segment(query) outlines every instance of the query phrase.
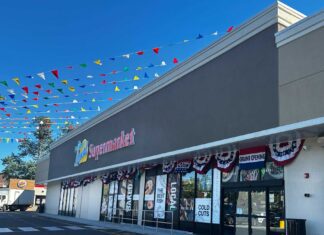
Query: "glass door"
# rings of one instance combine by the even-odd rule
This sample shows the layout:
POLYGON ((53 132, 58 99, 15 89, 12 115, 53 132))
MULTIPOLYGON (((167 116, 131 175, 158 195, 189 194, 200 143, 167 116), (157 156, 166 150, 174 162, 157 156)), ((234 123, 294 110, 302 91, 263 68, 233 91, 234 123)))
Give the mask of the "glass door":
POLYGON ((267 235, 266 230, 267 212, 266 204, 267 206, 266 199, 266 192, 265 188, 264 190, 260 189, 262 190, 252 190, 250 191, 251 201, 251 231, 253 235, 267 235))

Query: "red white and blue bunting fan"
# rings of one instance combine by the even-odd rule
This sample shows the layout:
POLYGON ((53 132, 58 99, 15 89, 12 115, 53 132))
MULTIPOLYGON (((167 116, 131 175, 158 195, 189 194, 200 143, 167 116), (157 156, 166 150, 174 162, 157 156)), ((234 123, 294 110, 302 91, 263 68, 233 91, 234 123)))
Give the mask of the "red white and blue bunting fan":
POLYGON ((125 170, 124 178, 126 179, 130 179, 134 178, 135 174, 136 176, 137 169, 134 167, 131 168, 126 171, 125 170))
POLYGON ((96 176, 87 176, 89 177, 85 177, 82 181, 83 186, 87 186, 87 184, 94 182, 96 180, 96 176))
POLYGON ((263 168, 265 166, 266 154, 266 146, 260 146, 258 147, 251 148, 245 149, 243 149, 239 151, 239 165, 240 169, 248 170, 253 169, 263 168))
POLYGON ((184 174, 189 172, 191 171, 192 161, 191 159, 187 159, 185 160, 181 160, 177 161, 176 165, 174 169, 174 173, 180 173, 184 174))
POLYGON ((70 187, 72 188, 76 188, 80 186, 81 186, 81 181, 79 180, 71 180, 69 184, 70 187))
POLYGON ((118 172, 116 171, 114 172, 109 173, 108 178, 108 183, 113 182, 111 181, 116 181, 117 179, 118 172))
POLYGON ((106 175, 102 175, 100 178, 103 184, 109 184, 110 183, 109 179, 109 175, 105 174, 106 175))
POLYGON ((232 151, 228 152, 218 153, 215 155, 215 164, 214 166, 222 172, 226 172, 227 173, 231 171, 234 167, 237 161, 238 151, 232 151))
POLYGON ((208 170, 209 163, 211 162, 212 157, 211 155, 207 155, 205 156, 200 156, 194 157, 193 162, 193 168, 197 173, 201 174, 205 174, 208 170))
POLYGON ((166 174, 172 173, 175 167, 176 163, 176 161, 171 161, 167 162, 164 162, 162 167, 162 171, 165 175, 166 174))
POLYGON ((125 179, 125 175, 126 171, 124 170, 118 170, 117 176, 117 180, 119 181, 125 179))
POLYGON ((283 143, 270 144, 269 146, 271 157, 274 163, 278 166, 283 166, 293 161, 298 155, 302 148, 304 143, 304 139, 298 139, 296 140, 283 143))

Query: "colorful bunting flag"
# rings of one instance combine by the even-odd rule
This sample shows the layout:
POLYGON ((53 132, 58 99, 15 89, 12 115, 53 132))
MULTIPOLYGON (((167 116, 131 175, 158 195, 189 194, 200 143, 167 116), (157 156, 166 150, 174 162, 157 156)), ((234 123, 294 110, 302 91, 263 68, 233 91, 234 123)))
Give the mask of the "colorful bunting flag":
POLYGON ((159 48, 153 48, 153 52, 157 54, 159 53, 159 48))
POLYGON ((27 95, 29 92, 28 88, 29 87, 25 86, 21 89, 24 90, 27 95))
POLYGON ((8 87, 8 85, 7 81, 0 81, 1 84, 7 87, 8 87))
POLYGON ((140 79, 136 74, 133 79, 135 81, 140 80, 140 79))
POLYGON ((75 88, 71 86, 68 88, 71 92, 75 92, 75 88))
POLYGON ((87 67, 87 64, 83 64, 85 63, 81 64, 80 63, 80 67, 85 68, 87 67))
POLYGON ((61 82, 66 85, 68 84, 68 81, 66 80, 62 80, 61 82))
POLYGON ((116 86, 114 90, 115 92, 119 92, 120 90, 118 86, 116 86))
POLYGON ((177 64, 178 62, 177 58, 174 58, 173 61, 174 64, 177 64))
POLYGON ((59 70, 53 70, 51 71, 54 76, 58 79, 59 78, 58 71, 59 70))
POLYGON ((17 85, 20 85, 20 79, 17 77, 16 77, 12 79, 17 85))
POLYGON ((46 78, 45 77, 45 73, 43 72, 41 72, 37 74, 41 79, 45 80, 46 78))
POLYGON ((94 63, 101 66, 103 65, 100 59, 96 60, 95 59, 94 63))

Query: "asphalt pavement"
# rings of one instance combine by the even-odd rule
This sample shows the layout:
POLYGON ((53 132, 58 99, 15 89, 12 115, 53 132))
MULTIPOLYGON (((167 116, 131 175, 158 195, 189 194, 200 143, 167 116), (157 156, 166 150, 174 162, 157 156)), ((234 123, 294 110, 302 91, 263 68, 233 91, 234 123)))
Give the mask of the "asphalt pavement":
POLYGON ((102 227, 67 221, 41 216, 36 213, 32 212, 0 212, 0 235, 5 234, 34 235, 64 235, 102 235, 106 234, 113 235, 135 235, 139 233, 135 233, 102 227))

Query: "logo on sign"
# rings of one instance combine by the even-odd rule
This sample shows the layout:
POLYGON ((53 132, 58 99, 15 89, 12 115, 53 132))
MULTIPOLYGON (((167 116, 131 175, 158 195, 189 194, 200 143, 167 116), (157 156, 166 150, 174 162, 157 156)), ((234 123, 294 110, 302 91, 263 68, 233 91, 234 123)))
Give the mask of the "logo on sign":
POLYGON ((74 166, 78 166, 83 163, 87 161, 88 157, 88 142, 85 138, 82 142, 80 140, 78 143, 75 149, 76 154, 74 166))
POLYGON ((22 189, 26 187, 27 185, 27 181, 25 180, 19 180, 17 183, 17 187, 22 189))

